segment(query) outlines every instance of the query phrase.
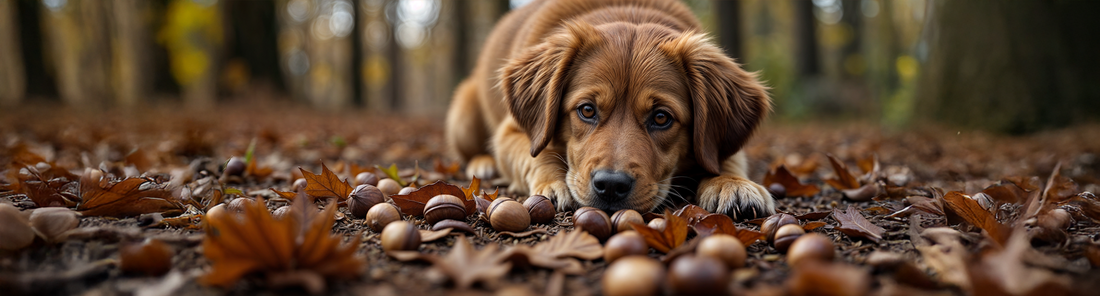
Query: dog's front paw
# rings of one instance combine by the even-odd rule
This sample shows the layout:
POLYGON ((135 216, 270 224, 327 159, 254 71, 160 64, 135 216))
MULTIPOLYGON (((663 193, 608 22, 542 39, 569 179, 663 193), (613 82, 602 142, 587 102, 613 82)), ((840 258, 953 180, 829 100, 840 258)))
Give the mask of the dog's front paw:
POLYGON ((536 184, 533 186, 532 195, 542 195, 553 201, 556 206, 558 211, 564 211, 574 209, 578 207, 578 205, 574 199, 565 181, 563 179, 541 184, 536 184))
POLYGON ((699 188, 699 206, 711 212, 729 215, 735 220, 752 219, 769 216, 775 213, 775 201, 764 187, 747 179, 729 176, 717 176, 704 181, 699 188))
POLYGON ((489 155, 478 155, 471 158, 467 165, 466 170, 467 177, 471 178, 476 177, 483 180, 492 180, 496 175, 496 164, 493 157, 489 155))

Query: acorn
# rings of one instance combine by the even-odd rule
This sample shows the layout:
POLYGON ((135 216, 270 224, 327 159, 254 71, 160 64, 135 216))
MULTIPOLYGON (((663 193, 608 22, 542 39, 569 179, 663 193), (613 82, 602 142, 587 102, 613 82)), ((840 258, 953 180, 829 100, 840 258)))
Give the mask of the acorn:
POLYGON ((583 207, 575 211, 573 219, 575 228, 577 229, 586 231, 597 238, 601 241, 606 241, 611 234, 612 228, 611 220, 602 210, 592 207, 583 207))
POLYGON ((365 223, 373 232, 378 233, 383 231, 384 227, 393 222, 401 220, 401 215, 397 208, 391 204, 387 203, 379 203, 370 208, 365 217, 364 225, 365 223))
POLYGON ((643 217, 637 211, 630 209, 624 209, 616 212, 611 216, 612 226, 612 230, 614 233, 618 233, 633 229, 632 223, 645 224, 643 217))
POLYGON ((291 207, 289 206, 282 206, 280 207, 275 209, 272 214, 272 217, 277 220, 285 219, 290 212, 291 212, 291 207))
POLYGON ((669 269, 668 281, 673 295, 722 295, 727 294, 727 286, 729 279, 727 266, 720 261, 706 256, 698 256, 691 254, 686 254, 677 258, 670 264, 669 269))
POLYGON ((354 179, 357 185, 365 184, 374 186, 378 185, 379 181, 378 177, 374 174, 369 172, 363 172, 356 175, 354 179))
POLYGON ((410 185, 411 186, 402 188, 401 189, 398 193, 398 195, 407 195, 418 189, 410 185))
POLYGON ((797 266, 798 264, 812 260, 829 261, 833 260, 835 256, 835 246, 832 240, 827 236, 816 233, 811 233, 799 236, 790 246, 787 253, 787 261, 789 266, 797 266))
POLYGON ((739 268, 744 266, 747 256, 746 249, 740 240, 732 236, 725 234, 715 234, 702 239, 696 249, 697 254, 703 256, 708 256, 719 259, 726 263, 727 267, 731 269, 739 268))
POLYGON ((788 224, 781 227, 776 231, 773 246, 782 253, 786 253, 792 243, 805 233, 804 229, 799 224, 788 224))
POLYGON ((792 215, 784 213, 777 213, 767 218, 761 226, 761 232, 765 234, 765 238, 768 243, 773 243, 775 238, 776 230, 785 225, 790 224, 798 224, 797 218, 792 215))
POLYGON ((29 245, 34 242, 35 234, 34 229, 31 227, 27 217, 17 208, 7 203, 0 203, 0 233, 0 250, 5 250, 9 251, 21 249, 29 245))
POLYGON ((249 198, 242 197, 238 197, 229 202, 226 209, 234 213, 242 213, 245 209, 253 200, 249 198))
POLYGON ((370 208, 379 203, 384 202, 385 198, 383 196, 381 191, 375 186, 367 184, 363 184, 357 186, 351 193, 347 200, 347 206, 352 215, 357 218, 364 218, 370 208))
POLYGON ((227 205, 223 202, 212 207, 206 212, 205 216, 210 219, 224 219, 224 216, 231 213, 227 210, 227 205))
POLYGON ((776 183, 771 183, 767 188, 770 194, 777 198, 781 198, 786 196, 786 188, 782 184, 776 183))
POLYGON ((298 178, 293 182, 292 187, 292 191, 296 192, 302 190, 303 190, 307 187, 308 183, 307 179, 302 178, 298 178))
POLYGON ((402 187, 394 180, 388 178, 380 180, 379 181, 376 187, 381 190, 383 194, 387 197, 398 194, 402 187))
POLYGON ((555 208, 552 202, 544 196, 540 195, 533 195, 526 199, 523 204, 526 209, 527 209, 533 223, 545 224, 552 222, 556 214, 555 208))
POLYGON ((531 219, 530 215, 525 207, 521 204, 509 198, 498 198, 491 203, 487 213, 491 227, 498 231, 503 231, 516 232, 524 230, 530 225, 531 219))
POLYGON ((240 176, 245 172, 247 165, 244 161, 237 157, 231 157, 225 164, 223 171, 223 175, 234 176, 240 176))
POLYGON ((382 246, 385 251, 396 251, 417 250, 421 242, 421 238, 420 233, 416 226, 406 221, 396 221, 389 224, 382 230, 381 241, 382 246))
POLYGON ((658 231, 659 232, 663 232, 667 224, 667 221, 663 218, 654 218, 646 225, 650 228, 658 231))
POLYGON ((35 209, 30 216, 29 221, 32 227, 44 236, 45 241, 52 241, 66 231, 76 228, 79 223, 79 218, 76 212, 67 208, 59 207, 47 207, 35 209))
POLYGON ((433 224, 444 219, 463 220, 466 216, 466 210, 462 199, 453 195, 443 194, 431 198, 425 205, 424 217, 429 224, 433 224))
POLYGON ((643 237, 635 231, 627 230, 614 235, 607 242, 604 247, 604 260, 609 263, 613 262, 618 259, 626 256, 635 255, 647 255, 649 247, 643 237))
POLYGON ((172 258, 175 253, 170 246, 156 239, 146 239, 139 243, 133 243, 123 244, 119 249, 120 258, 119 263, 119 268, 123 273, 140 274, 150 276, 158 276, 166 274, 172 267, 172 258))
POLYGON ((631 295, 661 295, 663 291, 663 285, 665 277, 665 270, 661 263, 654 259, 644 256, 635 255, 624 257, 612 263, 604 272, 601 282, 604 295, 614 296, 631 295))

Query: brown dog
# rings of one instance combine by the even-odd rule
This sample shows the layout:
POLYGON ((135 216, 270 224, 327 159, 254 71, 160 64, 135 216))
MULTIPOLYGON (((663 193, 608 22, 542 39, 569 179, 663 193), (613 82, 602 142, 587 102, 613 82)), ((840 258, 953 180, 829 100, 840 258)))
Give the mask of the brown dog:
POLYGON ((450 151, 467 162, 467 173, 486 179, 499 174, 498 182, 509 184, 509 190, 519 194, 540 194, 550 197, 562 211, 588 205, 610 211, 627 208, 648 212, 661 205, 673 205, 691 195, 702 208, 740 218, 761 217, 775 212, 774 201, 766 189, 746 178, 747 161, 740 149, 770 109, 770 97, 754 73, 746 72, 697 30, 701 27, 687 7, 675 0, 614 1, 610 0, 561 0, 557 1, 535 1, 503 17, 490 36, 472 75, 459 85, 447 115, 445 136, 450 151))

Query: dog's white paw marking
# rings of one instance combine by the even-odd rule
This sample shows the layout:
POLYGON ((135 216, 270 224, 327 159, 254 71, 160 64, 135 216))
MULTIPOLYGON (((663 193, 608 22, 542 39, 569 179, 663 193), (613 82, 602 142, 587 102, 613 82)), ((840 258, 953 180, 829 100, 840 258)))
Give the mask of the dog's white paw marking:
POLYGON ((563 180, 558 180, 544 184, 537 184, 533 186, 532 195, 542 195, 554 202, 558 211, 563 211, 577 208, 578 204, 573 197, 565 181, 563 180))
POLYGON ((703 182, 700 186, 698 201, 700 206, 709 211, 728 215, 737 220, 753 219, 768 216, 775 213, 775 201, 764 187, 754 182, 743 178, 727 176, 718 176, 703 182))
POLYGON ((475 176, 482 180, 492 180, 496 175, 496 165, 493 157, 488 155, 477 155, 470 160, 467 165, 466 170, 467 177, 472 178, 475 176))

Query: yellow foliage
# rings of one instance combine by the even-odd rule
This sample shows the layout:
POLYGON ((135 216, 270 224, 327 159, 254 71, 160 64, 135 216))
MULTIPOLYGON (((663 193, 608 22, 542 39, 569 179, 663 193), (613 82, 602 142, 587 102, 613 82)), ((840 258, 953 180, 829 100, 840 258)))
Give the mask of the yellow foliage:
POLYGON ((164 25, 158 33, 156 40, 167 48, 172 75, 181 86, 187 86, 212 70, 213 51, 222 44, 223 35, 222 30, 221 15, 217 5, 210 4, 206 5, 189 0, 172 0, 168 6, 164 25))

